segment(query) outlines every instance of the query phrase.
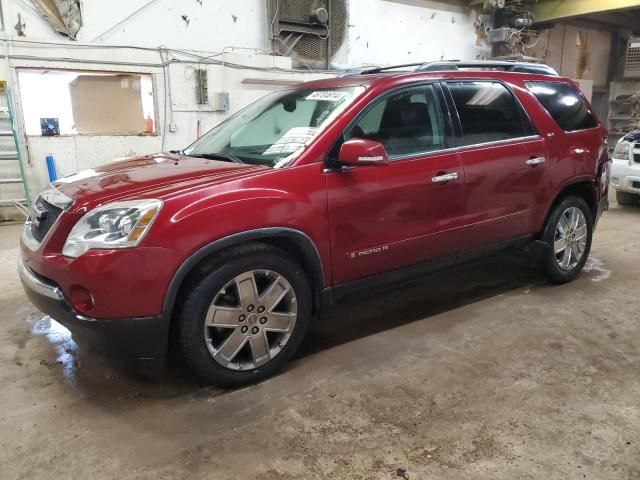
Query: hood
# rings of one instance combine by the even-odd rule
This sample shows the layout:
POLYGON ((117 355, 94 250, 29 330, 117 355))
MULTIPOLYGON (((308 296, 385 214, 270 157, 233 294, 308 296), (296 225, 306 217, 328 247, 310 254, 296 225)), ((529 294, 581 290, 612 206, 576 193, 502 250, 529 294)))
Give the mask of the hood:
POLYGON ((101 203, 136 195, 152 196, 161 198, 175 191, 201 184, 211 185, 250 176, 259 172, 270 171, 270 167, 234 163, 163 153, 136 158, 82 171, 58 180, 53 184, 57 189, 74 200, 91 202, 97 200, 101 203))
POLYGON ((639 130, 635 130, 627 134, 618 141, 622 141, 633 142, 640 141, 640 128, 639 130))

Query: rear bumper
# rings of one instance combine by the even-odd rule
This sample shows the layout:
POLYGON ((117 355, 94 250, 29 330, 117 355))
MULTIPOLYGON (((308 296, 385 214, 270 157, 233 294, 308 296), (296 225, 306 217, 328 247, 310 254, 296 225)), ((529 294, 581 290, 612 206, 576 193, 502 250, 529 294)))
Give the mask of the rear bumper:
POLYGON ((95 319, 84 316, 75 311, 56 284, 34 273, 20 259, 18 266, 19 275, 28 298, 38 309, 63 325, 71 331, 74 341, 82 346, 87 346, 107 355, 124 360, 133 365, 135 369, 150 373, 162 368, 167 349, 169 325, 169 319, 163 315, 143 317, 108 319, 95 319))

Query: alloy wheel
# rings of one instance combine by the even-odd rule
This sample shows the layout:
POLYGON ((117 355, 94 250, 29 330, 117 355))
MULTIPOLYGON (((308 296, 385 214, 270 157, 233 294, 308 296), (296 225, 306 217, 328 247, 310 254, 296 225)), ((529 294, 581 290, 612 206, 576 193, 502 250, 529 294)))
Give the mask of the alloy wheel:
POLYGON ((554 241, 554 251, 556 258, 558 264, 562 270, 567 271, 571 270, 576 267, 583 258, 586 248, 588 236, 587 220, 583 212, 578 207, 568 207, 561 215, 556 227, 554 241))
POLYGON ((213 359, 225 368, 242 371, 250 370, 264 365, 280 353, 289 340, 294 329, 297 317, 297 305, 295 293, 289 281, 281 275, 271 270, 251 270, 238 275, 218 291, 208 309, 204 324, 206 345, 213 359))

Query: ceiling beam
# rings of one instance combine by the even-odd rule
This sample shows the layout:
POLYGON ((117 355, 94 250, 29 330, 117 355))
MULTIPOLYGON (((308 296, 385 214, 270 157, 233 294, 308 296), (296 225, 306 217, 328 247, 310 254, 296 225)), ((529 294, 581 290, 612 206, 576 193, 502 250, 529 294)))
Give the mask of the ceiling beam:
POLYGON ((636 7, 640 7, 640 0, 543 0, 534 5, 532 9, 535 16, 536 22, 547 22, 561 19, 565 19, 597 13, 601 13, 622 10, 636 7))
MULTIPOLYGON (((571 25, 578 28, 591 29, 603 31, 614 32, 618 32, 625 28, 624 27, 607 23, 603 23, 595 20, 588 16, 585 16, 577 18, 571 18, 562 21, 558 23, 558 25, 563 24, 571 25)), ((628 29, 628 35, 632 34, 632 30, 628 29)))
POLYGON ((604 23, 627 28, 633 30, 640 30, 640 23, 637 18, 637 17, 620 13, 611 13, 601 13, 593 14, 587 17, 588 18, 604 23))

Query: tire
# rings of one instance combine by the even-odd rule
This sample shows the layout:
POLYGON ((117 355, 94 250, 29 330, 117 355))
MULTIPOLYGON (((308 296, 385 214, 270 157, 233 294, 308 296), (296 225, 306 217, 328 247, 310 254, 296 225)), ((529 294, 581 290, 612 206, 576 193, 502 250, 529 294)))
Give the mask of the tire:
POLYGON ((264 244, 245 245, 222 254, 200 271, 187 285, 188 293, 178 308, 176 329, 179 350, 186 363, 203 382, 222 387, 234 387, 258 382, 280 371, 300 346, 311 318, 312 298, 308 280, 302 268, 282 251, 264 244), (212 325, 205 328, 205 321, 212 325))
POLYGON ((560 284, 570 282, 577 276, 584 266, 589 255, 593 232, 593 216, 587 204, 582 198, 575 196, 568 196, 553 207, 543 231, 542 239, 547 245, 543 248, 541 265, 545 275, 551 282, 560 284), (580 225, 569 225, 569 222, 573 222, 578 219, 580 225), (571 246, 567 251, 567 244, 571 246), (565 237, 561 236, 564 230, 565 237))
POLYGON ((640 196, 632 193, 616 190, 616 199, 618 204, 624 206, 633 206, 638 205, 639 200, 640 196))

